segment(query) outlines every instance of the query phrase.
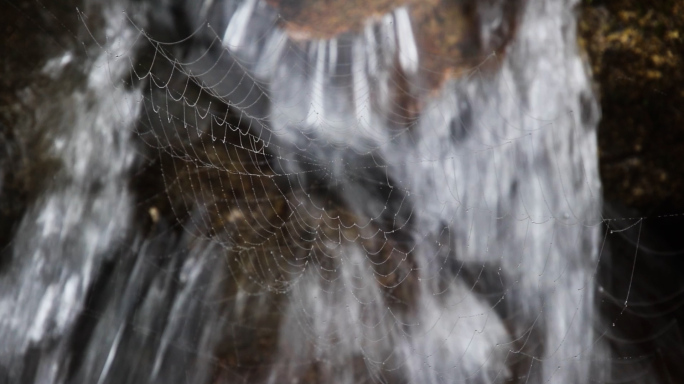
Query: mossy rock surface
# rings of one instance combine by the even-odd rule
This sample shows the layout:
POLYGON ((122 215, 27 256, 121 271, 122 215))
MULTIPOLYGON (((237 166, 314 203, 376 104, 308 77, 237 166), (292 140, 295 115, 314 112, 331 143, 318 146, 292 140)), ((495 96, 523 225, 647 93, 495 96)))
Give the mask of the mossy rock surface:
POLYGON ((580 44, 588 53, 594 77, 599 89, 603 116, 599 129, 600 164, 606 199, 637 210, 646 216, 684 213, 684 115, 684 3, 680 1, 645 2, 632 0, 593 1, 583 1, 579 25, 580 44))

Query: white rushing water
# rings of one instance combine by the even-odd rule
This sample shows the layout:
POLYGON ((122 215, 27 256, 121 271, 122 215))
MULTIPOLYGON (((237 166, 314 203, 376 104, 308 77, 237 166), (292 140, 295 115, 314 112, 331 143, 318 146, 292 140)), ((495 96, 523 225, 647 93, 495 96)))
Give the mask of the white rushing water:
POLYGON ((327 38, 298 36, 284 28, 277 9, 263 0, 176 2, 174 8, 160 0, 132 7, 114 2, 102 5, 106 43, 87 58, 70 51, 49 61, 44 70, 58 84, 50 97, 38 99, 32 130, 42 130, 59 169, 24 215, 11 246, 11 257, 0 282, 0 381, 46 383, 130 383, 288 382, 355 383, 360 382, 443 383, 470 382, 583 383, 607 377, 601 336, 595 332, 595 273, 599 257, 601 196, 595 130, 599 115, 586 68, 577 49, 573 0, 532 0, 518 2, 515 26, 507 24, 502 1, 478 2, 474 7, 477 43, 487 53, 463 75, 450 77, 435 87, 429 85, 419 33, 407 4, 364 22, 362 29, 327 38), (148 233, 135 214, 144 204, 135 199, 133 174, 160 167, 165 185, 156 192, 176 210, 178 224, 149 212, 157 227, 148 233), (213 214, 230 223, 245 219, 264 242, 251 243, 243 234, 220 238, 213 214), (203 97, 228 106, 238 123, 230 126, 202 106, 203 97), (283 224, 251 206, 265 197, 274 213, 281 202, 289 210, 283 224), (270 159, 258 172, 233 157, 227 165, 218 152, 270 159), (513 36, 504 50, 489 52, 502 29, 513 36), (173 68, 145 73, 145 54, 173 68), (418 101, 414 111, 397 101, 403 92, 418 101), (193 81, 201 86, 200 97, 186 93, 193 81), (174 160, 174 175, 161 165, 167 157, 174 160), (263 357, 254 355, 254 347, 269 342, 263 357), (84 77, 74 80, 66 69, 76 68, 84 77), (213 171, 219 178, 202 181, 200 177, 213 171), (134 23, 123 10, 140 12, 134 23), (275 276, 271 285, 254 276, 275 276), (231 214, 224 215, 218 204, 227 204, 231 214), (162 44, 164 32, 173 37, 162 44))
POLYGON ((210 351, 214 343, 211 332, 204 333, 202 325, 211 330, 219 315, 194 293, 200 288, 208 301, 219 293, 214 264, 219 260, 211 245, 194 247, 194 252, 181 251, 185 240, 168 237, 146 240, 138 233, 134 217, 135 203, 130 187, 131 170, 139 160, 139 151, 134 142, 136 125, 140 117, 142 89, 127 87, 123 81, 131 69, 127 55, 139 34, 126 19, 120 4, 103 9, 108 39, 101 48, 88 40, 89 57, 84 57, 78 46, 48 61, 41 73, 50 79, 22 91, 20 103, 32 106, 32 111, 17 122, 16 131, 27 137, 38 137, 47 144, 45 151, 29 154, 37 159, 49 158, 57 169, 37 169, 34 177, 45 180, 44 190, 26 210, 8 250, 0 285, 0 383, 95 383, 150 382, 169 383, 182 377, 190 382, 203 382, 210 376, 208 352, 202 356, 198 350, 210 351), (192 364, 197 370, 189 373, 183 364, 192 364), (184 314, 194 309, 196 316, 184 314))
MULTIPOLYGON (((374 378, 389 362, 411 382, 458 382, 475 378, 485 383, 511 377, 501 363, 514 349, 513 340, 535 331, 543 340, 543 352, 537 351, 529 368, 530 382, 588 382, 592 363, 601 359, 601 346, 594 332, 594 287, 600 237, 601 187, 597 171, 595 126, 599 117, 584 64, 577 51, 572 1, 539 1, 525 3, 514 39, 501 56, 485 59, 500 64, 496 70, 474 70, 468 75, 448 81, 436 95, 413 89, 425 101, 421 115, 408 127, 390 116, 398 86, 390 75, 395 69, 395 54, 405 77, 415 80, 420 62, 406 8, 400 8, 359 32, 334 38, 303 43, 288 39, 278 28, 257 28, 255 33, 232 40, 226 36, 227 48, 247 71, 253 71, 267 86, 271 107, 263 118, 283 159, 282 170, 295 174, 313 170, 306 163, 343 164, 323 167, 320 172, 343 180, 340 193, 351 208, 374 219, 402 214, 387 205, 398 195, 410 206, 413 223, 414 257, 426 282, 421 285, 414 314, 397 315, 388 309, 380 287, 366 286, 362 298, 342 278, 326 290, 321 282, 299 283, 286 316, 301 327, 300 315, 314 322, 302 331, 286 324, 288 338, 280 343, 286 366, 295 366, 286 350, 297 349, 296 356, 329 361, 332 382, 355 382, 352 371, 341 374, 335 369, 361 355, 374 378), (491 263, 501 276, 501 306, 515 315, 515 330, 509 335, 510 319, 500 318, 486 302, 473 296, 469 287, 456 284, 445 290, 439 277, 447 262, 438 262, 445 231, 452 258, 477 265, 491 263), (396 193, 368 202, 370 192, 361 192, 390 179, 396 193), (331 334, 347 335, 353 342, 307 348, 311 340, 329 339, 331 334), (316 288, 329 292, 349 291, 347 298, 330 293, 329 304, 321 304, 316 288), (360 336, 358 322, 367 316, 375 320, 360 336), (268 41, 261 52, 254 52, 262 40, 268 41)), ((273 22, 275 11, 244 1, 227 24, 226 31, 243 30, 245 25, 263 26, 273 22)), ((481 5, 481 38, 486 42, 501 19, 494 6, 481 5)), ((354 265, 363 264, 352 248, 337 256, 354 265)), ((222 96, 234 88, 231 83, 212 85, 211 90, 222 96)))

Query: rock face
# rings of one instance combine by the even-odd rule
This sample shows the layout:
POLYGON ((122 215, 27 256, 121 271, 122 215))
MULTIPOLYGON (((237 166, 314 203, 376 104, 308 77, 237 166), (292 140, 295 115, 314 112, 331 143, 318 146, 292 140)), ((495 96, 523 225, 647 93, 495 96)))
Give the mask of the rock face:
POLYGON ((640 210, 649 216, 682 212, 684 205, 684 165, 679 159, 684 147, 684 114, 681 107, 684 103, 684 94, 681 90, 684 79, 682 67, 684 63, 684 6, 676 1, 664 1, 645 7, 640 1, 587 1, 582 9, 580 28, 581 43, 589 55, 595 79, 599 86, 603 118, 599 130, 600 162, 606 198, 640 210))

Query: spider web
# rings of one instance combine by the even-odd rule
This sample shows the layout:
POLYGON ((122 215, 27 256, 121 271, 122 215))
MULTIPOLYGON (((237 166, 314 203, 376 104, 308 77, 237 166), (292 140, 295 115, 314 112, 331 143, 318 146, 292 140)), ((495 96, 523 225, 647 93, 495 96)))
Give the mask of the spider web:
MULTIPOLYGON (((596 144, 590 129, 594 119, 581 64, 578 58, 567 60, 562 34, 538 43, 539 62, 526 65, 570 79, 564 85, 546 81, 526 67, 522 84, 513 77, 515 54, 495 45, 514 33, 512 25, 483 26, 502 36, 488 37, 481 31, 475 54, 444 65, 451 69, 438 74, 439 65, 422 64, 408 8, 403 6, 365 22, 362 29, 326 39, 315 24, 302 35, 267 2, 247 1, 221 4, 223 12, 203 9, 199 11, 222 15, 223 23, 201 25, 188 37, 184 56, 174 52, 186 42, 163 42, 141 31, 153 51, 149 72, 134 70, 134 79, 149 87, 138 135, 150 146, 159 150, 170 209, 188 231, 209 237, 224 247, 234 289, 227 297, 232 326, 268 327, 278 343, 267 367, 245 367, 248 374, 274 379, 318 375, 325 380, 356 381, 368 375, 378 380, 425 382, 511 379, 516 375, 563 381, 586 376, 598 336, 590 332, 593 274, 597 264, 599 184, 591 149, 596 144), (510 371, 515 364, 526 366, 526 373, 510 371), (545 350, 529 339, 544 338, 545 350)), ((230 359, 240 365, 242 340, 236 336, 230 359)), ((488 6, 481 6, 482 24, 497 22, 485 19, 488 6)))
MULTIPOLYGON (((603 230, 615 222, 601 217, 601 189, 597 169, 595 127, 599 116, 583 62, 577 52, 571 4, 560 1, 516 2, 420 2, 364 4, 372 10, 358 13, 363 4, 332 2, 325 7, 276 1, 233 0, 158 8, 154 4, 132 5, 125 13, 105 12, 108 28, 99 33, 82 13, 93 64, 90 85, 113 91, 118 115, 126 116, 136 144, 134 186, 143 191, 136 208, 145 212, 151 238, 131 247, 133 253, 175 254, 174 245, 192 254, 172 267, 156 261, 147 266, 178 277, 176 281, 184 295, 169 316, 176 328, 160 341, 197 359, 216 382, 585 382, 621 376, 609 371, 608 327, 597 327, 596 289, 606 236, 642 228, 643 219, 635 219, 623 229, 603 230), (188 336, 202 342, 187 344, 182 335, 192 322, 207 323, 209 331, 188 336), (182 241, 163 245, 171 232, 182 241)), ((101 379, 116 367, 116 338, 107 354, 88 362, 101 379)), ((619 300, 621 312, 614 317, 613 327, 629 306, 637 257, 619 300)), ((161 363, 156 359, 151 377, 172 378, 184 370, 159 374, 161 363)), ((185 372, 187 383, 208 379, 185 372)), ((118 316, 104 310, 92 316, 104 319, 118 316)), ((634 360, 635 375, 646 369, 634 360)))

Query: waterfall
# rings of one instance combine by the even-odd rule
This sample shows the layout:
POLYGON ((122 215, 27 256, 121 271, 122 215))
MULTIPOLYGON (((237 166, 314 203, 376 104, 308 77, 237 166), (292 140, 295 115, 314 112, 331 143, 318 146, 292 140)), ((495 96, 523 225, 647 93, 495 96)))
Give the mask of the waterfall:
POLYGON ((611 377, 595 296, 602 238, 601 185, 598 174, 596 132, 600 112, 576 41, 574 0, 410 1, 365 4, 369 9, 359 17, 357 2, 333 2, 322 8, 308 2, 268 0, 140 1, 92 1, 80 8, 77 41, 46 61, 40 73, 51 80, 24 91, 34 116, 16 122, 17 135, 35 135, 44 145, 30 153, 54 163, 44 184, 22 214, 1 259, 0 280, 0 381, 12 383, 211 383, 215 382, 296 383, 445 383, 468 382, 583 383, 611 377))

